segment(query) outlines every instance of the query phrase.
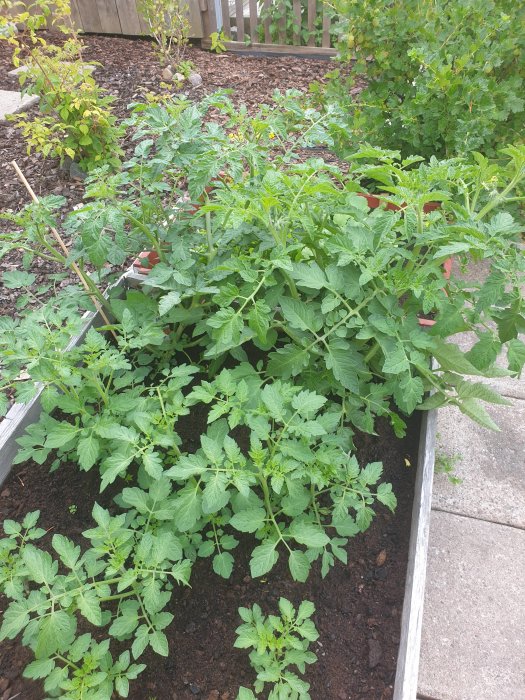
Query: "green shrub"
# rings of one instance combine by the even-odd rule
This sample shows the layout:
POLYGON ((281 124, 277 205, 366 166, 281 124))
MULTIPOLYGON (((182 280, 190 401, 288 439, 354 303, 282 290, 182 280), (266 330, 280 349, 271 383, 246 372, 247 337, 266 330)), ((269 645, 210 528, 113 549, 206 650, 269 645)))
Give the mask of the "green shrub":
POLYGON ((492 156, 500 145, 521 140, 525 111, 523 92, 525 73, 525 4, 508 0, 423 0, 395 0, 391 3, 372 0, 336 0, 335 5, 341 20, 340 58, 346 66, 355 56, 357 60, 352 72, 366 79, 367 85, 358 98, 358 105, 352 105, 348 90, 350 83, 337 74, 330 87, 346 104, 350 112, 349 123, 353 139, 358 142, 366 141, 388 148, 398 148, 406 155, 414 154, 443 157, 478 150, 492 156))

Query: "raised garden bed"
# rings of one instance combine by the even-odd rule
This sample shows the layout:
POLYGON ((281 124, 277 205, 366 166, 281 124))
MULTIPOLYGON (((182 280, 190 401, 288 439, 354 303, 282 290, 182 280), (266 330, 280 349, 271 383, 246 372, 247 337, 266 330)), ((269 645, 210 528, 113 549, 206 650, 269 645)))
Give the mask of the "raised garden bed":
MULTIPOLYGON (((312 698, 399 700, 409 697, 417 677, 419 643, 434 454, 435 412, 423 413, 410 421, 408 437, 399 441, 385 421, 380 421, 378 437, 363 434, 356 439, 360 463, 384 461, 386 481, 391 481, 399 502, 395 516, 383 507, 367 532, 349 541, 349 565, 338 564, 323 581, 317 566, 306 584, 292 582, 284 559, 263 579, 252 579, 249 574, 249 543, 242 538, 232 579, 225 581, 210 571, 210 560, 197 560, 192 577, 192 589, 176 588, 169 609, 176 617, 169 629, 170 655, 166 661, 148 651, 145 657, 148 669, 131 688, 130 698, 142 700, 146 694, 159 700, 179 700, 196 697, 227 700, 235 698, 239 684, 250 684, 253 675, 244 652, 233 648, 234 630, 239 621, 237 607, 258 601, 270 612, 281 595, 298 604, 301 599, 312 600, 316 606, 315 620, 321 636, 314 649, 320 661, 308 670, 312 698)), ((37 396, 28 406, 15 405, 4 422, 0 456, 4 482, 0 495, 0 519, 19 519, 26 511, 42 510, 42 526, 53 532, 67 532, 73 540, 81 542, 80 533, 92 523, 91 504, 94 499, 105 507, 111 507, 114 488, 98 496, 99 477, 95 471, 87 473, 65 466, 49 475, 47 465, 25 464, 15 468, 9 477, 10 462, 17 450, 16 440, 30 423, 37 421, 40 408, 37 396)), ((41 685, 20 677, 31 655, 15 641, 5 641, 0 677, 6 678, 11 695, 21 691, 28 700, 41 699, 41 685)), ((188 449, 195 449, 194 436, 204 427, 188 424, 184 436, 188 449)), ((92 313, 81 331, 67 347, 81 343, 88 329, 99 321, 92 313)), ((122 287, 140 285, 144 277, 130 272, 120 280, 122 287)))

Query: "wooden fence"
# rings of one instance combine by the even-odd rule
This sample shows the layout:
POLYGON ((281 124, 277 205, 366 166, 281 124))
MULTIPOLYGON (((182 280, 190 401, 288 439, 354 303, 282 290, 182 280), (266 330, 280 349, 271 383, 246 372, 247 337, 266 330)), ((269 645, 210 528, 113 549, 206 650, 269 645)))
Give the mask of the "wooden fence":
MULTIPOLYGON (((321 0, 186 0, 188 7, 188 15, 190 22, 190 38, 202 39, 202 44, 206 49, 211 46, 210 34, 222 31, 226 38, 225 45, 227 49, 281 54, 286 53, 296 55, 335 55, 336 51, 332 47, 333 40, 332 13, 329 6, 321 0)), ((148 26, 138 11, 137 0, 70 0, 73 22, 83 32, 117 34, 133 36, 150 34, 148 26)), ((26 4, 31 5, 34 0, 26 0, 26 4)))
POLYGON ((212 44, 208 38, 211 33, 222 31, 227 40, 225 44, 227 49, 261 51, 272 53, 286 53, 298 55, 334 55, 332 23, 333 13, 328 5, 321 0, 201 0, 203 32, 203 46, 207 48, 212 44))
MULTIPOLYGON (((72 16, 77 27, 83 31, 97 33, 110 33, 128 35, 145 35, 149 34, 148 26, 138 11, 136 0, 70 0, 72 16)), ((190 37, 199 38, 203 37, 202 28, 201 13, 199 7, 194 0, 188 0, 188 11, 190 23, 190 37)))

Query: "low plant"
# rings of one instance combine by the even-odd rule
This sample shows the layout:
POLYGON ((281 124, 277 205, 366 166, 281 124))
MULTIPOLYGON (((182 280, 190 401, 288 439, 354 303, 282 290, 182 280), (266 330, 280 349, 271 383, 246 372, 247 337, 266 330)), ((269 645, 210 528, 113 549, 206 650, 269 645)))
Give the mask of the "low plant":
POLYGON ((28 5, 10 0, 3 2, 12 15, 12 21, 23 27, 22 31, 7 33, 2 37, 14 47, 13 60, 14 66, 20 66, 20 59, 23 54, 25 71, 20 73, 19 80, 24 93, 38 96, 40 115, 28 120, 27 114, 20 114, 10 117, 26 139, 29 154, 33 149, 47 157, 58 157, 63 164, 67 159, 76 160, 85 171, 106 163, 116 167, 122 152, 118 144, 122 131, 116 124, 116 118, 111 111, 112 97, 105 94, 93 77, 90 71, 96 64, 85 62, 82 55, 82 44, 71 22, 69 2, 50 3, 46 0, 39 0, 28 5), (38 33, 46 25, 51 17, 52 23, 66 36, 62 46, 51 44, 38 33))
POLYGON ((221 54, 227 51, 225 43, 227 39, 222 29, 220 32, 211 32, 210 37, 211 43, 210 50, 217 54, 221 54))
POLYGON ((175 66, 179 65, 183 59, 188 42, 190 27, 187 5, 179 0, 139 0, 137 7, 148 26, 152 37, 155 41, 157 52, 162 63, 167 65, 171 63, 175 66))
POLYGON ((253 648, 249 656, 251 664, 257 675, 254 687, 256 695, 249 689, 241 687, 236 700, 250 700, 263 692, 266 684, 270 684, 269 700, 280 700, 286 698, 293 700, 310 700, 309 684, 289 669, 295 667, 304 675, 306 665, 314 663, 317 659, 316 655, 308 649, 311 643, 316 641, 319 635, 311 618, 315 610, 314 604, 309 601, 302 601, 297 611, 287 598, 281 597, 279 601, 279 616, 271 615, 265 618, 259 605, 255 604, 250 608, 239 608, 239 614, 244 623, 236 629, 237 638, 233 646, 243 649, 253 648))
POLYGON ((522 141, 522 127, 525 104, 522 95, 525 76, 525 41, 521 28, 525 19, 524 6, 505 0, 492 0, 482 4, 475 0, 420 2, 416 0, 398 0, 386 4, 368 0, 337 0, 332 3, 339 17, 341 40, 338 45, 340 58, 345 67, 352 63, 352 77, 345 79, 340 71, 333 75, 330 89, 348 110, 347 130, 354 145, 365 140, 387 148, 398 148, 406 157, 415 153, 425 156, 448 157, 477 150, 493 156, 505 143, 522 141), (355 76, 363 77, 367 83, 355 102, 350 90, 355 76))
POLYGON ((121 697, 128 697, 130 679, 135 679, 146 666, 130 662, 140 657, 148 646, 162 656, 168 656, 168 643, 164 630, 172 621, 173 615, 165 611, 174 583, 188 585, 191 562, 183 557, 183 546, 163 517, 155 511, 155 503, 165 497, 166 481, 155 483, 149 493, 152 507, 147 520, 136 511, 114 516, 96 503, 93 509, 95 527, 82 533, 91 544, 84 552, 71 540, 59 534, 53 535, 51 543, 54 554, 33 544, 46 535, 46 531, 37 527, 39 511, 28 513, 21 524, 11 520, 4 521, 5 536, 0 542, 0 590, 10 602, 3 616, 0 639, 12 639, 23 632, 23 643, 31 649, 36 658, 25 669, 24 676, 34 679, 44 679, 44 692, 74 700, 110 700, 115 692, 121 697), (120 641, 133 639, 129 650, 122 652, 115 660, 110 650, 111 639, 120 641), (95 628, 107 628, 107 638, 100 641, 100 633, 77 633, 81 618, 95 628))

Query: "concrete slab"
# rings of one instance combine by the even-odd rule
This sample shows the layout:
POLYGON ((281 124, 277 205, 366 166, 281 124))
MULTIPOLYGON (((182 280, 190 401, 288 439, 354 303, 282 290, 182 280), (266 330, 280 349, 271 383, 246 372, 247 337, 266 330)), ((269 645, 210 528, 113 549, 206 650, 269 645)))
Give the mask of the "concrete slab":
POLYGON ((423 626, 421 659, 418 692, 422 697, 442 700, 525 700, 525 595, 525 532, 518 529, 434 511, 431 518, 429 555, 423 626))
POLYGON ((0 121, 3 121, 7 115, 17 113, 34 105, 39 101, 39 97, 26 95, 22 96, 20 92, 16 91, 12 91, 0 90, 0 121))
POLYGON ((511 406, 491 405, 486 408, 493 419, 501 428, 501 432, 490 431, 480 426, 464 415, 455 407, 448 406, 438 411, 438 419, 436 455, 436 470, 433 492, 433 508, 499 523, 525 528, 525 401, 513 398, 511 406), (446 473, 439 473, 439 468, 450 464, 455 475, 463 480, 460 484, 452 484, 446 473))
MULTIPOLYGON (((29 69, 27 65, 22 65, 8 72, 7 75, 10 77, 15 77, 19 75, 28 71, 29 69)), ((81 68, 86 72, 92 73, 96 70, 96 65, 86 64, 81 68)))

